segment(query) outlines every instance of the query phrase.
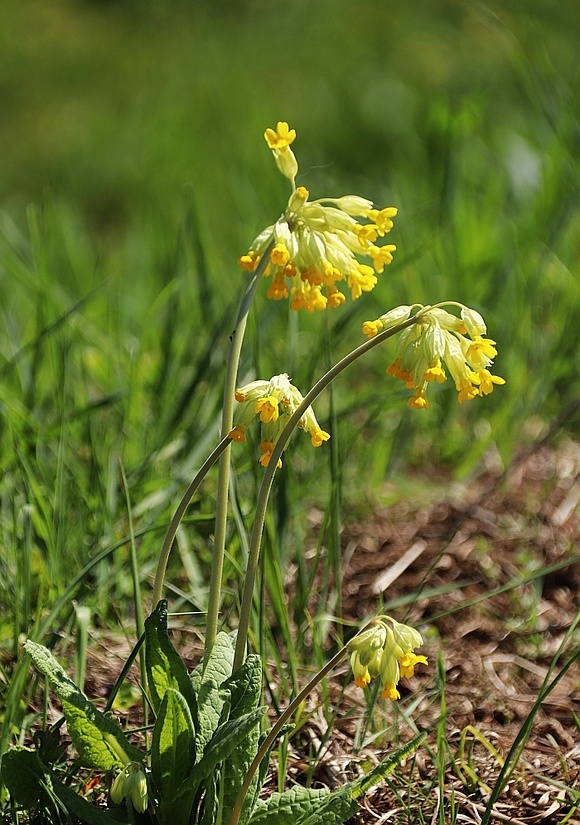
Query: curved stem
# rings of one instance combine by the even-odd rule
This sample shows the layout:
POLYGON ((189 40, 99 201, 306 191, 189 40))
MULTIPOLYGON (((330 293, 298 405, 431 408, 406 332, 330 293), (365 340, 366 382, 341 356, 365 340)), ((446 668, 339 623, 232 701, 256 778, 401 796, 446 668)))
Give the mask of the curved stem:
POLYGON ((258 496, 250 544, 237 636, 233 668, 234 673, 242 664, 245 657, 245 651, 250 619, 254 587, 260 552, 260 547, 269 495, 279 459, 292 433, 306 410, 330 382, 361 356, 384 341, 417 322, 418 314, 395 326, 381 332, 373 338, 365 342, 334 365, 311 389, 286 424, 275 445, 264 475, 258 496))
MULTIPOLYGON (((213 551, 203 660, 205 665, 216 638, 220 605, 224 555, 225 551, 227 521, 230 465, 230 444, 228 444, 220 459, 217 487, 216 508, 213 551)), ((270 252, 274 242, 272 241, 264 252, 243 296, 238 313, 227 359, 221 429, 221 439, 226 438, 233 426, 233 415, 236 383, 241 350, 248 316, 251 304, 265 270, 270 260, 270 252)))
POLYGON ((262 743, 245 777, 244 782, 238 793, 229 825, 237 825, 244 799, 251 784, 253 776, 283 727, 298 707, 327 674, 334 668, 347 652, 347 648, 343 646, 335 655, 308 683, 292 701, 273 726, 262 743))
POLYGON ((172 519, 164 539, 158 563, 153 590, 153 610, 162 597, 163 584, 169 556, 178 528, 190 502, 209 470, 228 446, 230 442, 230 438, 224 437, 203 464, 187 489, 172 519))

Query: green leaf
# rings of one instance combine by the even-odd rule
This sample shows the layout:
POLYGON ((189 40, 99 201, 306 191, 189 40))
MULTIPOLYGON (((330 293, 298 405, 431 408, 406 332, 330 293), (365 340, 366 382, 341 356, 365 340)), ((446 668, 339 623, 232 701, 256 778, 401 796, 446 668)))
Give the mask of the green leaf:
POLYGON ((167 689, 172 688, 182 694, 189 707, 192 719, 195 727, 197 716, 197 704, 195 695, 186 666, 170 641, 167 630, 167 600, 161 600, 152 614, 145 620, 146 648, 146 665, 149 689, 154 710, 158 712, 167 689))
POLYGON ((16 747, 3 754, 0 772, 2 780, 17 803, 27 809, 46 803, 46 786, 50 787, 50 778, 48 769, 41 761, 36 751, 25 748, 16 747))
POLYGON ((51 687, 61 701, 69 733, 82 761, 86 766, 106 771, 123 767, 131 760, 142 761, 143 753, 129 743, 115 720, 100 713, 67 675, 63 669, 47 648, 28 640, 24 645, 25 650, 31 658, 35 666, 48 680, 51 687))
POLYGON ((358 804, 352 797, 351 789, 347 786, 331 793, 317 804, 312 812, 301 817, 295 821, 294 825, 339 825, 351 817, 359 808, 358 804))
POLYGON ((219 726, 207 747, 201 760, 197 763, 190 776, 181 786, 178 792, 179 796, 191 790, 196 790, 202 782, 214 772, 219 763, 227 760, 237 746, 259 722, 266 711, 266 707, 261 707, 237 719, 230 720, 219 726))
POLYGON ((197 696, 198 718, 196 733, 197 759, 200 759, 206 746, 212 738, 219 724, 222 711, 228 696, 227 692, 222 690, 222 686, 231 675, 234 655, 235 636, 221 631, 217 636, 204 671, 201 665, 191 674, 191 684, 197 696))
MULTIPOLYGON (((248 656, 243 665, 223 684, 231 690, 231 700, 230 719, 237 719, 257 709, 261 700, 263 671, 261 658, 257 655, 253 654, 248 656)), ((224 821, 228 822, 240 789, 250 766, 257 752, 260 735, 259 727, 255 726, 242 741, 238 744, 222 767, 221 774, 222 780, 224 821)), ((256 796, 259 789, 258 784, 259 777, 257 772, 246 796, 239 820, 239 825, 245 825, 253 808, 256 796)))
MULTIPOLYGON (((317 811, 323 811, 329 802, 331 795, 327 789, 308 789, 301 786, 297 786, 283 793, 274 793, 266 800, 258 800, 254 811, 249 821, 250 825, 297 825, 317 811)), ((348 793, 348 800, 352 806, 352 800, 348 793)), ((336 820, 328 819, 329 824, 336 820)))
MULTIPOLYGON (((204 783, 203 809, 202 810, 199 825, 214 825, 218 822, 219 800, 220 771, 216 771, 214 774, 210 775, 204 783)), ((226 821, 222 817, 222 821, 226 821)))
MULTIPOLYGON (((156 720, 152 741, 151 764, 154 781, 160 792, 163 803, 172 801, 177 789, 189 775, 195 763, 195 744, 193 723, 188 705, 181 693, 169 687, 165 693, 156 720)), ((184 821, 188 821, 189 811, 184 821)), ((175 824, 173 817, 171 821, 175 824)))
POLYGON ((419 747, 426 738, 426 732, 422 732, 409 742, 398 749, 392 754, 385 759, 371 771, 359 779, 349 785, 354 799, 358 799, 370 789, 379 783, 401 763, 405 759, 419 747))

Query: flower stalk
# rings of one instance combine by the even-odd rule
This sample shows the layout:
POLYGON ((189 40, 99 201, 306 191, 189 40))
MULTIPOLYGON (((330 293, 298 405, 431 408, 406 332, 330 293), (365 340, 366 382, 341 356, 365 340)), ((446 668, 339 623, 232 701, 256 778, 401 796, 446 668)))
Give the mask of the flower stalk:
POLYGON ((249 312, 252 302, 267 265, 271 243, 262 260, 258 264, 248 285, 241 302, 227 358, 221 428, 221 439, 228 439, 227 443, 220 458, 217 488, 215 527, 205 640, 203 661, 205 666, 216 638, 221 597, 221 590, 226 537, 231 443, 227 437, 232 429, 235 391, 241 350, 249 312))
POLYGON ((352 351, 331 368, 311 389, 289 419, 273 447, 264 475, 258 495, 248 557, 238 628, 233 670, 238 669, 244 662, 253 596, 266 511, 274 475, 283 451, 287 444, 293 431, 308 408, 313 402, 332 381, 360 357, 384 341, 416 323, 417 316, 415 315, 390 328, 384 330, 352 351))
POLYGON ((162 597, 163 585, 169 556, 177 531, 189 504, 208 472, 231 442, 227 437, 222 439, 206 460, 186 490, 167 530, 159 557, 153 590, 153 610, 162 597))

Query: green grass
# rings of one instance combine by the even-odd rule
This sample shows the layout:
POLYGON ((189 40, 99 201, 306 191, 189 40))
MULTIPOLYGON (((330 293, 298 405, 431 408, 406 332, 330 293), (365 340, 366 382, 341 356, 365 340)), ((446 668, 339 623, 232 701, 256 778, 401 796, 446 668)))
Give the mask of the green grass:
MULTIPOLYGON (((217 439, 226 345, 244 283, 235 259, 283 209, 288 193, 261 138, 264 128, 284 118, 298 129, 299 180, 316 196, 355 192, 400 210, 391 238, 399 251, 372 294, 325 317, 298 316, 260 295, 249 325, 241 377, 288 372, 304 393, 324 370, 361 341, 360 324, 396 304, 456 299, 482 310, 499 349, 496 369, 508 382, 490 397, 459 407, 449 386, 436 393, 428 415, 406 409, 404 391, 383 373, 393 350, 376 351, 321 399, 316 412, 332 431, 332 441, 314 455, 296 438, 277 486, 267 525, 262 587, 291 668, 280 695, 296 689, 304 662, 323 662, 333 617, 340 615, 341 522, 365 516, 380 499, 382 486, 412 469, 442 466, 467 480, 490 451, 497 451, 507 467, 517 451, 550 426, 575 434, 578 426, 577 332, 580 321, 580 174, 578 163, 580 65, 576 57, 580 22, 573 3, 509 2, 491 4, 460 2, 385 4, 339 0, 292 4, 155 2, 36 2, 1 3, 0 88, 2 99, 0 187, 0 610, 2 748, 19 737, 32 685, 17 658, 23 635, 51 644, 76 632, 76 603, 90 607, 93 623, 110 628, 134 614, 152 579, 163 534, 179 496, 217 439), (303 555, 314 542, 304 514, 312 507, 322 510, 322 525, 312 558, 303 555), (296 596, 287 605, 280 565, 296 565, 296 596), (307 610, 314 579, 322 597, 313 616, 307 610)), ((177 609, 204 610, 216 479, 212 475, 192 504, 168 571, 177 609)), ((238 604, 237 584, 261 473, 251 453, 237 447, 234 522, 226 560, 224 616, 233 621, 238 604)), ((283 659, 257 605, 255 644, 283 659)), ((78 668, 84 669, 84 640, 80 640, 78 668)))

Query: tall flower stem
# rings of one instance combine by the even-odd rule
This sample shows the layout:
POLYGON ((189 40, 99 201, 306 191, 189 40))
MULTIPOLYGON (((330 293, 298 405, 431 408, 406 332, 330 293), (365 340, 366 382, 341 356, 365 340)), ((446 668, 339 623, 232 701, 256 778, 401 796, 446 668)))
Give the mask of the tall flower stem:
POLYGON ((394 327, 384 330, 351 352, 329 370, 310 390, 289 420, 277 440, 266 468, 258 496, 249 550, 239 621, 233 667, 234 671, 242 665, 245 657, 246 645, 252 606, 253 594, 259 559, 261 542, 267 506, 277 464, 290 437, 305 411, 329 384, 335 378, 360 357, 384 341, 416 323, 420 312, 394 327))
POLYGON ((230 443, 230 439, 225 436, 206 460, 188 487, 173 517, 165 536, 160 555, 154 582, 153 597, 153 610, 162 597, 163 586, 169 555, 179 526, 190 502, 210 469, 230 443))
MULTIPOLYGON (((204 667, 216 639, 221 596, 221 591, 226 538, 231 444, 228 444, 221 455, 218 474, 214 539, 204 650, 204 667)), ((270 251, 274 244, 273 240, 263 254, 242 298, 227 358, 221 428, 221 439, 226 438, 233 426, 233 416, 236 384, 241 351, 249 312, 256 291, 270 259, 270 251)))

